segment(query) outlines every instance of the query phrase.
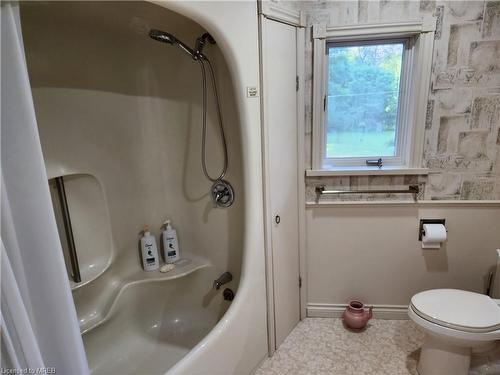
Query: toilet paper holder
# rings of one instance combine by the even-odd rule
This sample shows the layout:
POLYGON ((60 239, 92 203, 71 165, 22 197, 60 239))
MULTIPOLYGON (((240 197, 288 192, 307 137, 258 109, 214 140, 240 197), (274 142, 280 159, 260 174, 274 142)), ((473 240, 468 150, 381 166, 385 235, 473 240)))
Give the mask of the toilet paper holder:
POLYGON ((418 240, 421 241, 424 234, 423 224, 441 224, 446 227, 445 224, 445 219, 420 219, 419 229, 419 233, 418 240))

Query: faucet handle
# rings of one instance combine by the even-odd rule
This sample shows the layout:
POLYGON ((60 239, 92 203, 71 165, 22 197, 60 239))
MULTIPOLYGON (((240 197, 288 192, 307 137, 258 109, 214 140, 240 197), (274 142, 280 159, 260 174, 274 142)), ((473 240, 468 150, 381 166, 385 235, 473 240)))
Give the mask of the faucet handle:
POLYGON ((211 189, 212 200, 215 207, 224 208, 231 206, 234 201, 234 192, 232 186, 227 181, 219 179, 219 180, 215 181, 211 189))

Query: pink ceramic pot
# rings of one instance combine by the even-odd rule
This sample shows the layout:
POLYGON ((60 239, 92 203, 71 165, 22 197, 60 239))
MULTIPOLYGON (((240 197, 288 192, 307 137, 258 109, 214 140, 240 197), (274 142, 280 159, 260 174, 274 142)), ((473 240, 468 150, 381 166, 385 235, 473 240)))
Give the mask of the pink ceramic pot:
POLYGON ((345 323, 349 328, 359 330, 365 327, 367 323, 372 317, 372 306, 366 310, 362 302, 358 301, 351 301, 344 311, 343 315, 343 319, 345 323))

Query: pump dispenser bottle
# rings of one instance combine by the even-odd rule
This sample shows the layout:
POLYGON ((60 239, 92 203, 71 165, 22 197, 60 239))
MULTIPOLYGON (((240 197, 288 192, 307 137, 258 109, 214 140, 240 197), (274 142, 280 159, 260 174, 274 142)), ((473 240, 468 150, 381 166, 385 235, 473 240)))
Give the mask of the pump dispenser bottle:
POLYGON ((172 228, 170 219, 164 222, 165 229, 162 233, 163 253, 164 258, 166 263, 173 263, 179 260, 180 258, 179 248, 176 230, 172 228))
POLYGON ((153 271, 159 269, 159 262, 156 241, 155 237, 151 234, 147 225, 143 228, 143 236, 140 241, 143 266, 145 271, 153 271))

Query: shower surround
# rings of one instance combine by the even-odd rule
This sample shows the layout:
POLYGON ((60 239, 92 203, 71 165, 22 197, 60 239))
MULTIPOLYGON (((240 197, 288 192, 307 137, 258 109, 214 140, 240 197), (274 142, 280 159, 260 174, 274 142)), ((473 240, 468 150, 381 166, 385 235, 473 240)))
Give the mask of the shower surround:
MULTIPOLYGON (((136 2, 21 2, 21 19, 27 62, 46 170, 49 179, 62 176, 81 188, 66 191, 73 230, 84 227, 88 233, 85 244, 76 240, 76 253, 100 246, 99 239, 107 238, 108 262, 90 263, 101 268, 83 285, 74 285, 73 297, 90 366, 93 373, 201 373, 248 373, 267 355, 264 259, 257 249, 263 249, 261 165, 260 160, 260 100, 245 98, 245 85, 257 85, 259 79, 256 3, 136 2), (201 162, 203 118, 201 76, 198 62, 188 58, 182 50, 162 45, 148 37, 153 28, 166 29, 189 44, 208 31, 218 42, 203 49, 213 64, 220 97, 228 148, 227 179, 236 191, 234 204, 226 209, 215 208, 210 197, 211 182, 204 175, 201 162), (164 219, 171 219, 179 237, 181 260, 172 272, 143 272, 138 248, 139 232, 148 223, 152 234, 158 236, 164 219), (80 181, 91 181, 100 199, 91 199, 83 195, 80 181), (233 279, 217 291, 212 282, 227 271, 231 272, 233 279), (224 288, 234 291, 234 301, 223 300, 224 288), (100 235, 95 237, 90 229, 104 221, 100 235)), ((209 176, 217 176, 225 159, 214 106, 209 105, 207 114, 206 163, 209 176)))

